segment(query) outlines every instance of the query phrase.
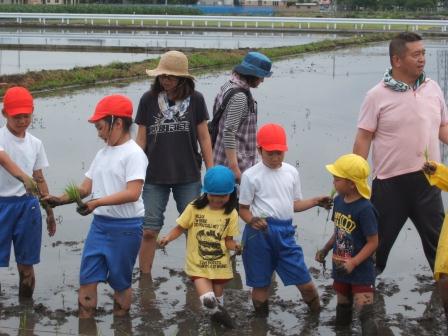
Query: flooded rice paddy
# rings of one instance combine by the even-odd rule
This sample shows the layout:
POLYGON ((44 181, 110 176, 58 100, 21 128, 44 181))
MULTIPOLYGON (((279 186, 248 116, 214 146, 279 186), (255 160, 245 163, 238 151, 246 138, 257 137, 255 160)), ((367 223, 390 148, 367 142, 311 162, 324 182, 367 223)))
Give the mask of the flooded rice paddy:
MULTIPOLYGON (((337 330, 334 326, 336 299, 331 287, 329 272, 324 273, 314 260, 314 254, 332 232, 332 224, 327 221, 327 211, 314 209, 296 214, 297 238, 304 250, 305 258, 321 294, 323 309, 319 317, 310 317, 295 287, 284 287, 277 278, 273 284, 270 316, 265 320, 253 317, 249 289, 246 285, 241 259, 237 257, 235 278, 228 286, 225 293, 226 306, 237 325, 237 330, 227 331, 213 325, 202 312, 192 284, 183 273, 185 242, 182 237, 169 245, 165 253, 157 251, 152 278, 140 278, 136 264, 133 283, 134 297, 129 318, 113 319, 112 314, 112 290, 106 285, 99 285, 99 311, 94 324, 79 324, 77 317, 77 295, 79 266, 83 244, 91 219, 79 216, 72 204, 55 210, 59 223, 55 237, 43 239, 42 262, 36 267, 37 279, 34 300, 30 302, 18 302, 18 278, 13 258, 10 267, 0 269, 0 335, 52 335, 192 335, 357 335, 361 331, 356 321, 350 329, 337 330)), ((311 55, 275 62, 272 76, 253 92, 259 107, 259 123, 281 122, 287 130, 289 145, 286 161, 297 166, 301 174, 303 193, 305 197, 331 193, 332 179, 323 166, 341 155, 351 151, 359 108, 366 91, 379 81, 388 64, 387 47, 384 43, 372 46, 311 55)), ((86 121, 98 100, 107 94, 122 93, 132 98, 136 108, 140 97, 149 87, 149 80, 115 86, 92 88, 67 94, 35 99, 36 110, 31 132, 43 140, 51 166, 45 173, 52 193, 59 194, 69 181, 80 182, 96 152, 102 145, 93 126, 86 121)), ((381 335, 444 335, 447 331, 441 308, 416 230, 409 222, 402 231, 391 253, 388 266, 377 282, 376 308, 381 327, 381 335)), ((446 60, 448 49, 445 41, 430 41, 427 52, 427 71, 430 77, 439 80, 447 93, 447 75, 446 60)), ((210 110, 217 90, 228 77, 229 71, 198 76, 197 87, 204 95, 210 110)), ((177 213, 170 201, 163 234, 173 227, 177 213)))

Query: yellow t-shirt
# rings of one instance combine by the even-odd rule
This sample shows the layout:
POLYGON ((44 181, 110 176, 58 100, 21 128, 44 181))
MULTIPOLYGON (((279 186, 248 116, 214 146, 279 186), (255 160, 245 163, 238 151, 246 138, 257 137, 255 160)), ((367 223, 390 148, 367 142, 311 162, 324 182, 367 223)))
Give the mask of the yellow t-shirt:
POLYGON ((229 214, 224 214, 224 210, 212 210, 207 206, 202 209, 197 209, 190 203, 182 214, 177 220, 177 224, 188 231, 186 260, 185 271, 189 276, 196 276, 211 279, 229 279, 233 278, 233 274, 229 252, 225 245, 225 238, 230 236, 234 237, 239 234, 238 219, 238 214, 235 209, 229 214))

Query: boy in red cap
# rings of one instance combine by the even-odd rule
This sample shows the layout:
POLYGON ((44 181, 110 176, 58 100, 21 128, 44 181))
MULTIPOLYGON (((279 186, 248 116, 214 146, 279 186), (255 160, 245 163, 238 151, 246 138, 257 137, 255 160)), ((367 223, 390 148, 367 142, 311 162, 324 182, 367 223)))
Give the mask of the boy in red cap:
POLYGON ((257 134, 257 145, 262 161, 245 171, 242 176, 239 201, 240 205, 240 216, 246 223, 243 235, 243 260, 246 276, 246 284, 252 288, 252 299, 257 316, 267 316, 269 291, 273 272, 276 271, 285 285, 295 285, 312 312, 320 311, 319 295, 305 264, 302 249, 294 239, 295 229, 292 224, 294 212, 303 211, 316 206, 331 207, 331 199, 325 195, 308 199, 302 199, 301 188, 299 174, 295 167, 282 161, 287 150, 286 135, 283 127, 277 124, 267 124, 260 128, 257 134))
MULTIPOLYGON (((106 142, 106 146, 97 153, 90 167, 82 184, 78 188, 81 198, 91 195, 92 199, 82 208, 78 208, 78 212, 82 215, 87 215, 93 212, 94 216, 84 247, 80 268, 79 319, 92 318, 95 312, 97 301, 97 286, 99 282, 107 282, 114 290, 114 305, 113 312, 115 316, 123 316, 127 314, 130 308, 132 295, 131 285, 133 268, 140 247, 144 210, 141 194, 148 162, 145 154, 141 148, 131 139, 130 130, 132 123, 132 103, 127 97, 120 95, 111 95, 102 99, 97 105, 94 113, 89 120, 97 128, 98 136, 106 142)), ((50 196, 45 199, 53 206, 74 202, 65 194, 59 197, 50 196)))
MULTIPOLYGON (((42 142, 27 131, 32 119, 32 115, 34 108, 33 99, 29 91, 22 87, 12 87, 5 92, 2 112, 7 124, 0 129, 0 145, 2 164, 4 168, 0 168, 0 267, 8 267, 12 242, 19 275, 19 297, 32 297, 35 285, 34 264, 40 263, 40 254, 42 234, 42 219, 39 202, 35 196, 28 194, 26 184, 31 184, 30 175, 35 180, 41 196, 48 194, 48 188, 42 172, 43 168, 48 167, 48 161, 42 142)), ((47 220, 47 229, 50 236, 54 236, 56 225, 52 209, 46 208, 47 220)))

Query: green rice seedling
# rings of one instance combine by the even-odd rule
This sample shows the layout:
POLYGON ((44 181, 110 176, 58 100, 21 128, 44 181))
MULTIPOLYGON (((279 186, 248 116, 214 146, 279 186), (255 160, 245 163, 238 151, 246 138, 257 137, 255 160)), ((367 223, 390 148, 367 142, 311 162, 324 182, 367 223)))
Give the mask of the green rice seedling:
POLYGON ((428 162, 429 162, 429 154, 428 147, 426 147, 424 153, 425 161, 428 162))
POLYGON ((76 202, 79 208, 85 208, 86 206, 84 202, 83 202, 79 192, 79 190, 75 183, 72 182, 68 184, 64 190, 68 197, 70 202, 76 202))
MULTIPOLYGON (((332 188, 332 189, 329 196, 331 200, 332 202, 336 194, 336 192, 335 188, 332 188)), ((326 225, 329 222, 331 210, 329 208, 327 211, 326 225)))

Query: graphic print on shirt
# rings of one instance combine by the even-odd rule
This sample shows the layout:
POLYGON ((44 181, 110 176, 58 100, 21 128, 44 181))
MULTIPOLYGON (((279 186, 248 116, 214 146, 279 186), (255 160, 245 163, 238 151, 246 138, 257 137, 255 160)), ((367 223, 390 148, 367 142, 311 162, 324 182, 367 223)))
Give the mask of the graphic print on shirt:
POLYGON ((159 113, 155 117, 155 124, 149 127, 149 135, 155 135, 164 133, 185 132, 190 132, 190 122, 188 116, 188 109, 190 104, 191 96, 189 96, 185 99, 181 101, 176 101, 175 105, 170 106, 168 100, 166 93, 162 92, 158 97, 159 113))
POLYGON ((222 248, 221 243, 223 235, 230 222, 230 218, 221 219, 219 223, 209 223, 204 215, 198 214, 195 217, 193 225, 201 229, 199 229, 196 234, 196 238, 198 243, 198 254, 202 259, 200 262, 199 267, 208 268, 224 268, 228 266, 219 260, 226 255, 222 248))
POLYGON ((334 218, 336 241, 335 243, 336 247, 333 254, 333 260, 345 262, 353 256, 354 246, 352 232, 356 229, 357 225, 355 221, 351 217, 351 215, 346 215, 339 212, 335 212, 334 218))

